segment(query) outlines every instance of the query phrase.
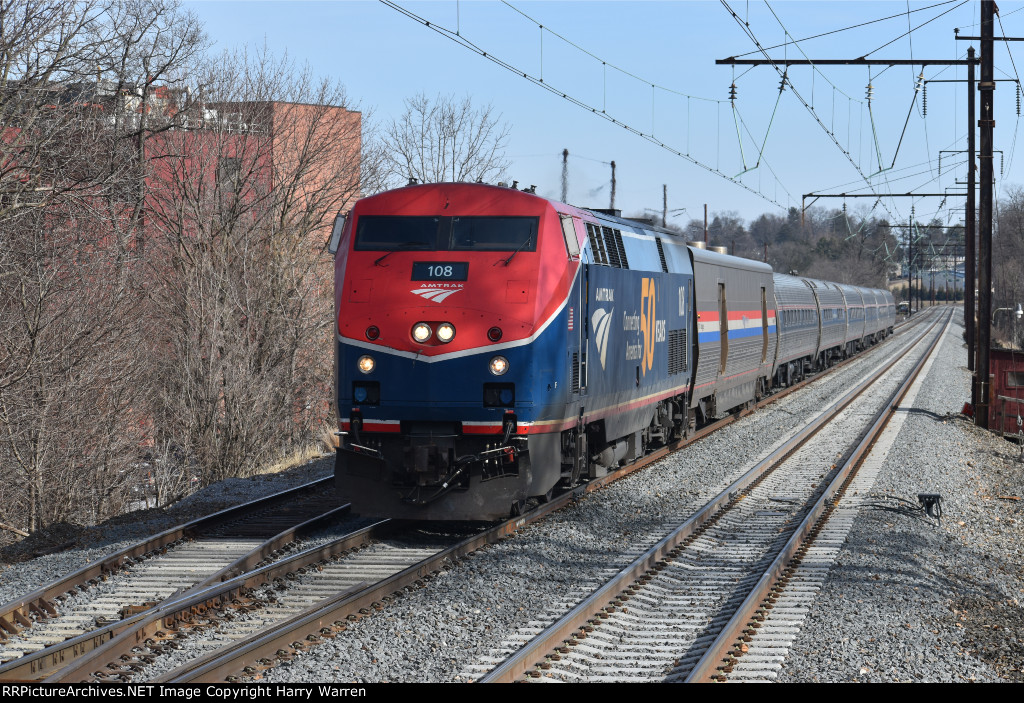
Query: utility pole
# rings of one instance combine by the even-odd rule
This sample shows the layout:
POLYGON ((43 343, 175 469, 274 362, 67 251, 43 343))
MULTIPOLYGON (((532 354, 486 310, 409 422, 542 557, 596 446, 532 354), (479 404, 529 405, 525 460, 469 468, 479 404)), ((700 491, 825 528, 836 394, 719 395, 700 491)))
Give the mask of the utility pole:
POLYGON ((614 160, 610 162, 611 168, 611 188, 610 205, 610 209, 615 210, 616 180, 616 165, 614 160))
POLYGON ((561 191, 561 202, 566 203, 568 198, 568 160, 569 152, 567 148, 563 149, 562 156, 561 191))
POLYGON ((707 244, 708 240, 708 220, 707 209, 707 205, 705 202, 704 207, 704 243, 707 244))
POLYGON ((667 184, 663 184, 663 210, 662 227, 667 227, 667 184))
MULTIPOLYGON (((965 218, 965 244, 964 311, 966 338, 968 354, 968 370, 974 373, 976 366, 976 354, 975 323, 976 319, 975 284, 976 253, 975 249, 976 231, 975 202, 976 194, 975 171, 975 135, 976 131, 975 102, 975 79, 974 62, 968 65, 968 110, 967 114, 968 130, 968 183, 965 218)), ((972 408, 976 406, 976 385, 972 383, 972 408)), ((974 46, 968 48, 968 58, 973 61, 975 53, 974 46)))
POLYGON ((989 383, 991 335, 991 243, 993 220, 993 132, 994 128, 993 93, 995 88, 993 46, 995 4, 993 0, 981 0, 981 64, 979 89, 981 96, 979 127, 980 131, 980 176, 978 266, 978 319, 976 388, 975 423, 985 429, 989 429, 989 383))
POLYGON ((912 227, 913 221, 912 217, 908 224, 907 234, 908 246, 908 317, 913 315, 913 242, 912 227))

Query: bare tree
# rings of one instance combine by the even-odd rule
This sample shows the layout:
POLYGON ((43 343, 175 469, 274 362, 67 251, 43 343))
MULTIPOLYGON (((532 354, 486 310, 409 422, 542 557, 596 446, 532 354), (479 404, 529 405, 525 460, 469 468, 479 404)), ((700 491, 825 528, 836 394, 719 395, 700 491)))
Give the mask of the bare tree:
POLYGON ((469 96, 459 102, 452 96, 438 96, 432 100, 422 93, 405 101, 406 110, 400 118, 391 121, 384 130, 381 139, 385 175, 390 186, 404 185, 407 179, 414 178, 422 182, 465 182, 479 181, 492 182, 505 178, 509 163, 504 153, 511 128, 494 111, 491 105, 475 109, 469 96))
POLYGON ((237 52, 206 61, 204 36, 196 18, 173 0, 20 1, 0 4, 0 375, 0 530, 25 532, 62 520, 98 521, 118 512, 133 498, 132 488, 147 471, 163 502, 182 495, 196 475, 207 481, 239 474, 320 433, 329 411, 333 331, 332 260, 323 249, 333 217, 361 193, 361 122, 341 86, 263 53, 237 52))
POLYGON ((151 341, 154 377, 153 415, 159 442, 175 447, 184 465, 207 482, 244 473, 272 460, 303 439, 313 437, 326 418, 330 387, 333 332, 332 261, 323 249, 334 214, 347 208, 360 191, 360 113, 348 110, 349 100, 340 84, 315 80, 308 69, 298 69, 290 60, 237 52, 212 61, 201 75, 205 95, 199 129, 169 131, 153 142, 150 158, 159 165, 151 178, 149 217, 151 298, 162 327, 151 341))
MULTIPOLYGON (((114 115, 133 113, 123 97, 135 95, 122 71, 121 90, 110 91, 103 76, 128 57, 145 62, 161 37, 194 20, 171 2, 153 2, 21 0, 0 5, 0 230, 0 483, 4 489, 0 521, 32 530, 72 517, 91 522, 121 511, 145 433, 141 421, 144 409, 141 345, 146 333, 140 313, 145 297, 135 278, 136 254, 130 234, 138 229, 138 209, 131 206, 142 168, 131 135, 117 125, 114 115), (125 28, 144 15, 151 19, 145 28, 130 33, 125 28)), ((156 81, 166 75, 150 62, 156 81)))
MULTIPOLYGON (((1007 195, 998 202, 997 217, 997 232, 993 239, 992 265, 994 294, 992 309, 1007 308, 1012 310, 1019 304, 1024 304, 1024 268, 1021 263, 1024 259, 1024 190, 1019 185, 1009 188, 1007 195)), ((994 319, 1001 336, 1019 348, 1024 344, 1024 323, 1018 322, 1013 314, 997 314, 994 319)))

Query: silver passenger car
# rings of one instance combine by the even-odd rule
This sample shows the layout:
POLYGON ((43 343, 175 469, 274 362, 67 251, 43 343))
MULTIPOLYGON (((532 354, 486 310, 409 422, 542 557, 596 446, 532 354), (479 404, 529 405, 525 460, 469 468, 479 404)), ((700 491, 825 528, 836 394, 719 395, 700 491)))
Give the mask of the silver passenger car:
POLYGON ((697 319, 697 359, 691 397, 691 408, 697 409, 704 418, 710 418, 761 398, 769 387, 773 361, 776 355, 775 312, 773 278, 772 271, 768 264, 689 247, 694 272, 697 319))

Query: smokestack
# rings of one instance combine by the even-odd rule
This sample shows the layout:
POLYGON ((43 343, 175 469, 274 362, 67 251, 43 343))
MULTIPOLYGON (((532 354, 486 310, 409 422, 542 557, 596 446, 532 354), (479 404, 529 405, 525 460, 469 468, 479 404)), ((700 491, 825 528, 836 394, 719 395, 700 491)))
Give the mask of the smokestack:
POLYGON ((568 201, 568 164, 567 166, 569 152, 567 148, 562 151, 562 155, 563 159, 561 181, 561 200, 563 203, 568 201))

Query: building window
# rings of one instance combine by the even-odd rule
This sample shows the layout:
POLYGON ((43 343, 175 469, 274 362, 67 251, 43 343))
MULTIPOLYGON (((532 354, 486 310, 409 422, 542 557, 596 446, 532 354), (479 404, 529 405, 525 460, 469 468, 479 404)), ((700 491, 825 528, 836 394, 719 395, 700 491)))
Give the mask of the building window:
POLYGON ((241 172, 241 159, 236 157, 223 157, 219 159, 217 175, 217 184, 220 189, 225 191, 232 192, 236 192, 241 172))

